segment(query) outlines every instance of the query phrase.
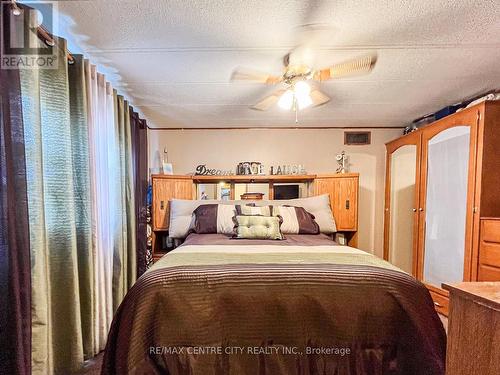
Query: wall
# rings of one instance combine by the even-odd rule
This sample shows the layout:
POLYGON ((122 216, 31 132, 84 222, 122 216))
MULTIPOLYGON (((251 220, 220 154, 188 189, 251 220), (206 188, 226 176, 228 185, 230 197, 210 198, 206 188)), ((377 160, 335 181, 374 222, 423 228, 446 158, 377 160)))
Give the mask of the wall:
POLYGON ((270 129, 190 130, 149 130, 150 167, 157 168, 161 165, 161 155, 165 146, 168 150, 169 160, 173 165, 175 175, 192 173, 198 164, 205 164, 212 168, 235 170, 237 163, 243 161, 258 161, 264 163, 267 170, 270 165, 285 164, 304 164, 308 173, 334 173, 336 166, 335 155, 344 149, 350 158, 350 172, 360 172, 359 233, 359 248, 383 256, 383 221, 385 166, 385 143, 401 135, 402 129, 371 129, 371 146, 347 146, 343 145, 344 129, 270 129))

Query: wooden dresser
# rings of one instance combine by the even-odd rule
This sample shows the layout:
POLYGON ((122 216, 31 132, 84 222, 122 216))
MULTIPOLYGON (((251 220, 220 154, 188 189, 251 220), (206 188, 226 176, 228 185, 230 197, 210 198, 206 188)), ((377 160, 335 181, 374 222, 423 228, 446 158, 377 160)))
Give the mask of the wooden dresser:
POLYGON ((329 194, 330 202, 338 231, 343 233, 349 246, 357 246, 359 174, 355 173, 346 173, 344 174, 300 175, 274 175, 270 176, 252 175, 216 176, 162 175, 162 174, 152 175, 152 194, 153 244, 153 259, 157 259, 165 254, 162 248, 168 234, 170 214, 169 203, 171 199, 196 199, 198 184, 211 184, 227 183, 230 187, 232 200, 235 196, 235 185, 249 183, 269 184, 269 197, 273 199, 273 185, 280 183, 305 183, 307 187, 305 194, 312 196, 329 194))
POLYGON ((453 375, 500 375, 500 282, 464 282, 455 284, 443 284, 443 288, 450 292, 447 351, 446 374, 453 375))

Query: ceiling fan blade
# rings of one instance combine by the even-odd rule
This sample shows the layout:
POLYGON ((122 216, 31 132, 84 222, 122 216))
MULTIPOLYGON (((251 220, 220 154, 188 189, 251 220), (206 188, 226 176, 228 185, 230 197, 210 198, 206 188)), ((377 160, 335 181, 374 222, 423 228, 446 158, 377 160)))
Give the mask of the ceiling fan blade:
POLYGON ((253 106, 251 108, 256 110, 265 111, 269 109, 272 106, 277 103, 281 96, 281 95, 286 91, 282 89, 276 91, 270 95, 264 98, 257 103, 253 106))
POLYGON ((284 60, 288 62, 284 66, 293 65, 303 65, 314 66, 316 61, 316 51, 321 45, 325 43, 331 38, 333 31, 333 27, 323 24, 306 24, 298 27, 297 30, 298 35, 297 38, 298 43, 296 47, 291 50, 284 60))
POLYGON ((377 56, 374 54, 370 54, 372 55, 367 55, 350 60, 337 64, 331 66, 331 67, 319 70, 314 73, 314 79, 319 81, 323 81, 333 79, 359 74, 364 74, 370 72, 373 68, 377 60, 377 56))
POLYGON ((263 83, 268 84, 274 84, 279 83, 282 79, 281 77, 275 76, 257 71, 244 68, 236 68, 232 73, 231 77, 231 81, 250 81, 263 83))
POLYGON ((329 97, 320 91, 316 89, 313 89, 310 94, 310 96, 312 100, 312 106, 318 106, 326 103, 331 100, 330 99, 329 97))

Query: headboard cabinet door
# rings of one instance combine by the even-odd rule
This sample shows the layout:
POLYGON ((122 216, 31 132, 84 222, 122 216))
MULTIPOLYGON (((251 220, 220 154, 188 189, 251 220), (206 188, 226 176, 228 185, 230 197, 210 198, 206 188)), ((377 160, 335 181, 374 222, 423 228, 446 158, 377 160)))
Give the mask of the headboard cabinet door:
POLYGON ((169 226, 169 201, 172 199, 193 199, 193 184, 192 179, 182 178, 153 177, 152 182, 153 195, 152 206, 153 230, 158 231, 167 231, 169 226))
POLYGON ((357 231, 358 197, 358 177, 350 177, 348 178, 341 178, 335 179, 335 186, 334 190, 335 198, 332 206, 334 217, 338 220, 337 227, 339 231, 357 231))
POLYGON ((335 175, 326 175, 318 176, 314 181, 313 186, 313 195, 329 194, 330 198, 330 203, 333 213, 338 231, 357 231, 358 215, 358 201, 359 179, 359 175, 355 174, 339 174, 335 175))

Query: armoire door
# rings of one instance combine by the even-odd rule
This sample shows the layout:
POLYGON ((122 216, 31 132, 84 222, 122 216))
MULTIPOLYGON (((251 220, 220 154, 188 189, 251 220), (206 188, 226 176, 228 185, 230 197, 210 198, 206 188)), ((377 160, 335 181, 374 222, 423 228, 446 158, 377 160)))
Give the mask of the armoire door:
MULTIPOLYGON (((421 180, 419 214, 419 245, 418 278, 424 282, 432 292, 443 295, 447 295, 441 288, 441 284, 471 280, 471 262, 474 194, 475 180, 478 113, 473 111, 445 119, 422 130, 422 147, 421 180)), ((440 307, 435 297, 436 306, 440 307)))
POLYGON ((417 272, 418 228, 418 214, 420 167, 421 145, 421 132, 413 132, 387 144, 386 177, 384 230, 384 258, 391 263, 405 271, 416 276, 417 272))

